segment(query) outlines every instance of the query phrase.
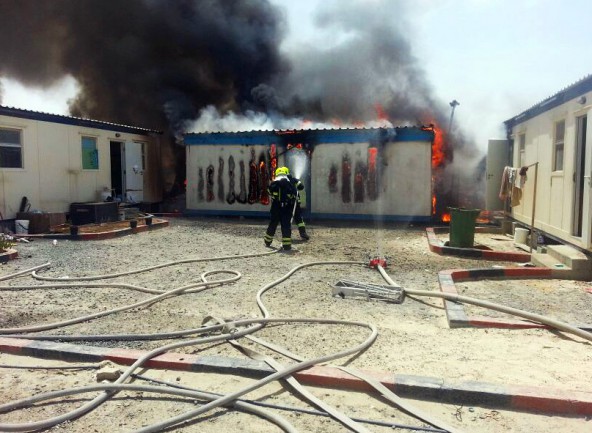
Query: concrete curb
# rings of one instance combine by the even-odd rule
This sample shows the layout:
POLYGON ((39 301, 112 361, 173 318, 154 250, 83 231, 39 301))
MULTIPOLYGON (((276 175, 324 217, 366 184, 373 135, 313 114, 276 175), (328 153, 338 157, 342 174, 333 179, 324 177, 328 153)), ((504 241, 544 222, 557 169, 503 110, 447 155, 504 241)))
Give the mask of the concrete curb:
MULTIPOLYGON (((505 385, 497 385, 481 382, 465 382, 455 383, 435 378, 387 373, 366 372, 402 397, 437 401, 467 405, 480 405, 502 409, 526 411, 538 413, 564 415, 592 415, 592 392, 566 391, 548 388, 505 385)), ((130 365, 146 352, 138 350, 108 348, 13 338, 0 337, 0 352, 49 359, 55 359, 73 362, 98 362, 104 360, 109 360, 125 365, 130 365)), ((265 362, 247 359, 167 353, 156 357, 147 362, 146 367, 183 371, 206 372, 238 375, 255 378, 266 377, 274 372, 265 362)), ((316 366, 293 374, 297 380, 306 385, 328 387, 347 390, 368 391, 372 390, 365 382, 333 367, 316 366)))
MULTIPOLYGON (((439 288, 443 292, 455 295, 459 294, 455 285, 456 282, 465 281, 473 281, 481 279, 518 279, 522 278, 553 279, 562 279, 559 272, 550 268, 539 268, 535 267, 527 268, 500 268, 445 270, 438 273, 439 288)), ((551 329, 549 326, 524 320, 514 319, 494 318, 483 316, 469 316, 462 303, 444 300, 444 305, 449 326, 453 328, 466 327, 485 327, 515 329, 540 328, 551 329)), ((573 325, 584 330, 592 331, 592 325, 573 325)))
MULTIPOLYGON (((461 248, 445 246, 437 239, 437 233, 446 233, 450 230, 446 227, 427 227, 426 232, 430 251, 442 255, 450 255, 468 258, 481 258, 487 260, 498 261, 529 262, 531 258, 530 253, 514 252, 509 252, 490 250, 484 250, 477 248, 461 248)), ((475 233, 489 233, 492 231, 487 228, 476 227, 475 233)))
POLYGON ((94 233, 79 233, 75 235, 69 234, 62 234, 58 233, 52 234, 48 234, 16 235, 15 237, 31 238, 36 239, 45 239, 68 240, 82 241, 99 240, 111 239, 129 235, 151 231, 167 227, 169 226, 169 222, 165 220, 161 220, 153 219, 153 223, 150 225, 143 225, 132 228, 119 229, 110 231, 94 233))

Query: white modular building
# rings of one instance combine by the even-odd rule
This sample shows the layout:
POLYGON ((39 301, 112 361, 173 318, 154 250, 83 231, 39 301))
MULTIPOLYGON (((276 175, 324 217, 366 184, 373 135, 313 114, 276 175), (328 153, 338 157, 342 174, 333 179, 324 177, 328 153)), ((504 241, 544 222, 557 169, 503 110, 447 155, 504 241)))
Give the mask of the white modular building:
POLYGON ((162 201, 162 188, 160 154, 160 142, 161 132, 143 128, 112 123, 0 106, 0 209, 3 219, 14 219, 26 200, 29 208, 45 212, 68 212, 71 203, 91 202, 100 201, 105 193, 125 201, 136 203, 156 203, 162 201))
POLYGON ((380 218, 393 221, 429 221, 432 216, 432 146, 434 133, 430 128, 406 127, 399 128, 262 131, 227 133, 193 133, 185 135, 187 170, 186 209, 187 215, 268 215, 269 203, 267 188, 276 167, 287 166, 292 174, 304 183, 305 189, 301 202, 305 216, 311 218, 366 219, 380 218))
MULTIPOLYGON (((592 250, 592 144, 591 137, 592 79, 591 75, 564 89, 505 122, 508 133, 508 141, 511 164, 515 169, 528 168, 520 193, 521 197, 511 205, 511 217, 529 226, 534 220, 534 228, 585 250, 592 250)), ((518 174, 517 182, 522 180, 518 174)))

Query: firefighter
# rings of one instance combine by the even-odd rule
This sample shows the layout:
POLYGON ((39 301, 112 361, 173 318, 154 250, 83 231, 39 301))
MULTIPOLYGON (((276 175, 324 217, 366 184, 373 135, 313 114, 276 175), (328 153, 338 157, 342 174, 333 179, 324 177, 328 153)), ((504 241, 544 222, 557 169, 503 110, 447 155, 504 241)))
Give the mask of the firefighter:
POLYGON ((288 173, 288 178, 292 184, 296 189, 298 193, 296 200, 293 216, 293 221, 297 225, 301 239, 305 240, 309 240, 310 238, 306 231, 304 220, 302 216, 302 212, 300 202, 300 195, 299 191, 304 190, 305 186, 299 179, 292 176, 288 173))
POLYGON ((289 171, 287 167, 278 167, 275 172, 275 180, 271 182, 268 188, 269 193, 272 200, 270 211, 270 222, 264 237, 265 246, 271 246, 278 223, 281 225, 282 239, 282 246, 284 250, 291 250, 292 239, 291 238, 291 221, 295 203, 297 196, 297 190, 288 178, 289 171))

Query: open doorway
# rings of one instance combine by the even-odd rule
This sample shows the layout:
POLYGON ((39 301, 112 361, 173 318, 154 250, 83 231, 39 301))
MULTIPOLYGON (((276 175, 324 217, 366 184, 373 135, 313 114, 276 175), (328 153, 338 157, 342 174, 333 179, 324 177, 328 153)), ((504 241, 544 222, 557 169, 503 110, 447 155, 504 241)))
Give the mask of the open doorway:
POLYGON ((110 148, 111 174, 111 186, 114 199, 118 201, 134 203, 141 203, 143 200, 145 160, 145 144, 141 142, 126 141, 128 142, 110 141, 110 148))
POLYGON ((575 169, 573 178, 574 184, 574 202, 573 211, 572 232, 573 236, 582 237, 582 231, 584 203, 585 175, 585 167, 587 120, 587 116, 576 117, 576 137, 575 160, 575 169))
POLYGON ((111 187, 114 195, 113 198, 123 200, 124 185, 123 182, 124 177, 123 154, 123 142, 111 141, 110 144, 111 177, 111 187))

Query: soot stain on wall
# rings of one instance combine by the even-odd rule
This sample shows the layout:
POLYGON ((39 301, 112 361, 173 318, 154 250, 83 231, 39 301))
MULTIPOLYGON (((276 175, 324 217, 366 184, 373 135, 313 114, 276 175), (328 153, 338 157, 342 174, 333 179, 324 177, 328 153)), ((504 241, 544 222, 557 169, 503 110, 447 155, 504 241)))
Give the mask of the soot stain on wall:
MULTIPOLYGON (((378 199, 380 194, 380 188, 379 190, 381 170, 381 148, 373 146, 368 148, 366 156, 366 160, 362 159, 362 153, 356 150, 353 174, 353 203, 362 203, 368 200, 373 201, 378 199)), ((337 193, 341 190, 341 199, 343 203, 352 203, 352 160, 348 151, 342 154, 340 165, 336 161, 331 162, 327 180, 330 193, 337 193), (339 176, 339 167, 341 167, 341 176, 339 176), (339 185, 339 179, 341 179, 341 183, 339 185)))
POLYGON ((234 191, 235 185, 234 172, 235 168, 235 164, 234 157, 231 155, 228 160, 228 167, 229 185, 229 189, 228 193, 226 197, 226 201, 228 204, 232 204, 236 201, 236 196, 234 191))
MULTIPOLYGON (((257 155, 254 148, 249 148, 248 175, 246 161, 242 159, 238 162, 239 179, 238 194, 235 190, 236 186, 236 164, 234 154, 227 157, 228 190, 225 194, 225 160, 221 155, 218 159, 217 177, 215 167, 211 163, 206 169, 205 181, 202 166, 198 170, 198 184, 197 189, 198 201, 214 201, 214 188, 217 188, 217 200, 232 205, 236 202, 240 204, 269 204, 270 198, 267 189, 269 181, 273 178, 272 173, 277 165, 277 149, 275 145, 271 145, 268 151, 262 151, 257 155)), ((371 143, 366 152, 358 149, 354 153, 354 158, 347 150, 342 153, 340 162, 334 161, 326 162, 330 164, 327 181, 329 192, 333 194, 340 193, 342 203, 360 203, 377 200, 380 195, 380 183, 382 167, 382 146, 371 143)))

